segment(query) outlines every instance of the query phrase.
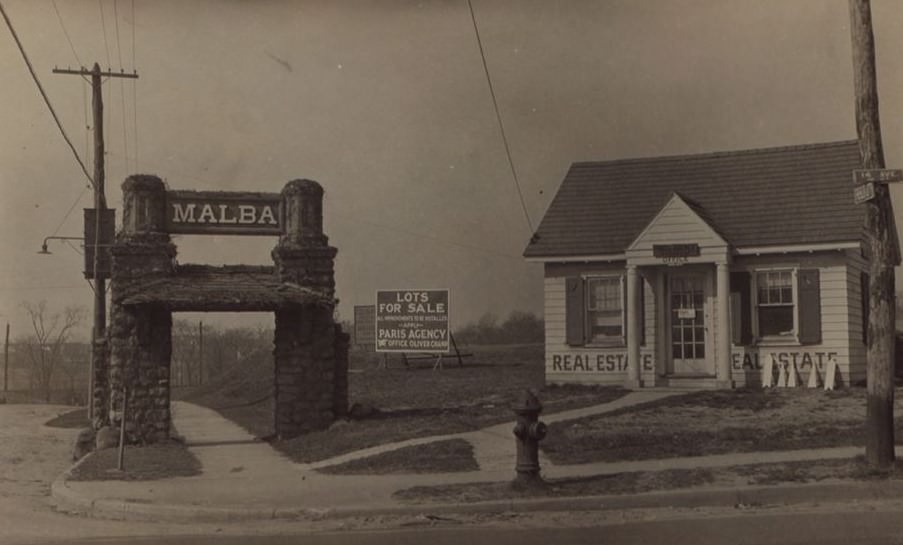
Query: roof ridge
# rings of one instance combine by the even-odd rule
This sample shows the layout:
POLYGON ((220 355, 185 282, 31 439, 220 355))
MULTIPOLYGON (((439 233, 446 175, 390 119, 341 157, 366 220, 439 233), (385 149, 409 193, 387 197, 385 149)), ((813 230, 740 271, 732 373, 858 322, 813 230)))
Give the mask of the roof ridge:
POLYGON ((761 155, 779 152, 809 150, 848 146, 854 144, 858 144, 858 140, 843 140, 838 141, 767 147, 763 148, 728 150, 687 154, 679 154, 659 156, 648 156, 592 161, 575 161, 571 166, 611 165, 620 164, 660 162, 688 161, 706 158, 731 157, 754 155, 761 155))

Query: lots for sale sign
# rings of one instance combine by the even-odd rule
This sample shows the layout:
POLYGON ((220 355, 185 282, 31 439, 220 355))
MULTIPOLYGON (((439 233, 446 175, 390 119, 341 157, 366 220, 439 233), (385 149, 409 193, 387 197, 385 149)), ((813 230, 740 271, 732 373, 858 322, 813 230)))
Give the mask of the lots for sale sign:
POLYGON ((376 305, 376 351, 381 352, 449 352, 449 321, 448 314, 449 290, 377 290, 376 305))

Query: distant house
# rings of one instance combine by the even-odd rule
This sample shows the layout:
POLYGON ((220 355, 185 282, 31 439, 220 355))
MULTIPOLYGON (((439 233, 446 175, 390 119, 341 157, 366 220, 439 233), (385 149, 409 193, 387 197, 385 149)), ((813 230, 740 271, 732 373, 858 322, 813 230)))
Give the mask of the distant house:
POLYGON ((733 387, 758 384, 791 385, 836 374, 837 384, 850 384, 865 379, 865 327, 867 306, 862 286, 867 284, 867 262, 862 252, 864 207, 854 204, 851 171, 861 167, 857 143, 845 142, 681 156, 573 163, 524 255, 530 261, 544 263, 546 377, 549 383, 614 383, 632 387, 679 386, 694 388, 733 387))

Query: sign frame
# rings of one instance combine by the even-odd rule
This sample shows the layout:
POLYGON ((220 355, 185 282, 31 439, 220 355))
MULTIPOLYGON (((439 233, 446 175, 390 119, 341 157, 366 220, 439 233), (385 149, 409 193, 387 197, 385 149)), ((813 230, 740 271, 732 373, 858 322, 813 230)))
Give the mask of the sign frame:
POLYGON ((165 212, 165 229, 169 234, 247 235, 282 235, 285 229, 285 219, 283 199, 280 193, 171 190, 166 192, 165 212), (268 209, 275 223, 261 220, 271 217, 261 212, 264 208, 268 209), (253 221, 243 221, 244 215, 253 210, 253 221), (184 217, 189 214, 193 221, 188 222, 176 221, 180 217, 184 217), (197 221, 211 216, 214 221, 197 221))
POLYGON ((371 346, 375 348, 376 344, 376 309, 375 305, 354 305, 354 321, 353 328, 355 345, 362 346, 371 346))
POLYGON ((449 306, 451 290, 447 289, 401 289, 377 290, 375 294, 376 309, 374 322, 375 330, 375 351, 385 353, 449 353, 451 349, 451 335, 449 306), (418 346, 411 342, 423 340, 411 336, 415 331, 419 335, 435 335, 436 330, 445 332, 437 343, 432 339, 427 339, 427 346, 418 346), (423 333, 431 330, 434 333, 423 333))
POLYGON ((854 189, 853 196, 854 204, 861 204, 873 200, 876 196, 874 182, 868 182, 863 184, 855 186, 854 189))
POLYGON ((680 258, 699 257, 701 254, 701 249, 698 243, 686 243, 682 244, 652 244, 652 251, 653 257, 660 258, 680 258))
POLYGON ((903 182, 903 169, 857 169, 853 171, 853 184, 882 183, 892 183, 903 182))

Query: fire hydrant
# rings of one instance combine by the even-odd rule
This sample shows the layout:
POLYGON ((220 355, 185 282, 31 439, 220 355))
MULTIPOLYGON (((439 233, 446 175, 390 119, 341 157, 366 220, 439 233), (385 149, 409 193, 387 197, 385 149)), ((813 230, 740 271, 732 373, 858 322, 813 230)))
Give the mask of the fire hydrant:
POLYGON ((532 391, 528 389, 524 393, 522 400, 519 406, 513 409, 516 415, 516 423, 513 432, 517 439, 516 482, 526 483, 541 481, 539 459, 539 441, 545 437, 547 432, 546 424, 538 420, 542 407, 540 401, 532 391))

